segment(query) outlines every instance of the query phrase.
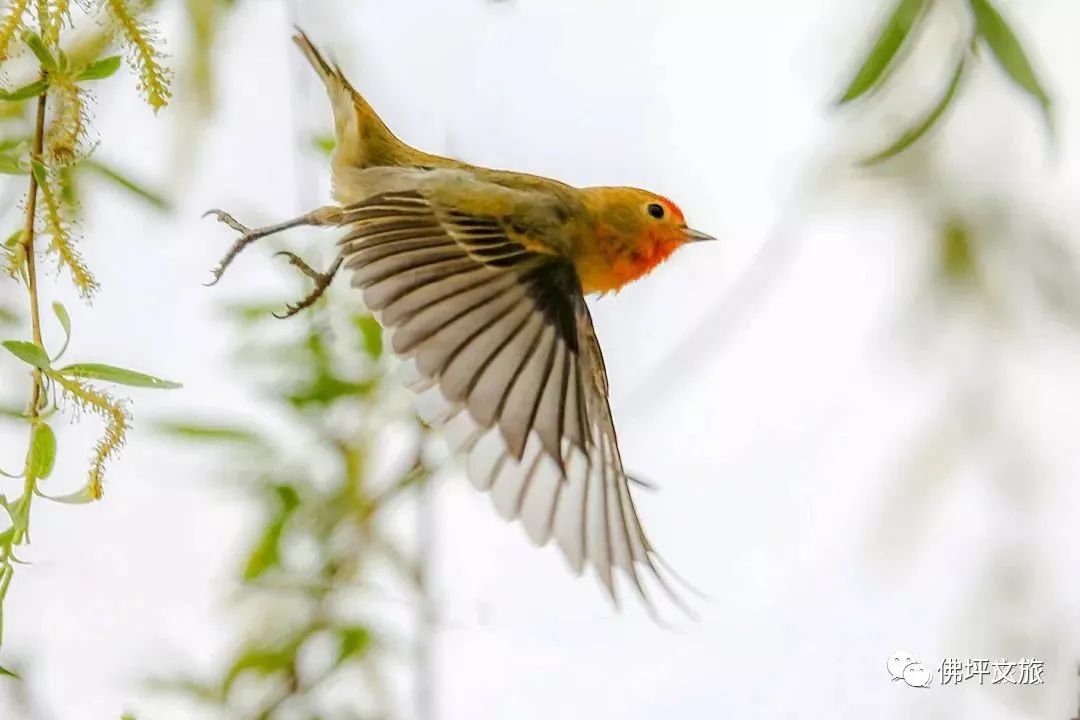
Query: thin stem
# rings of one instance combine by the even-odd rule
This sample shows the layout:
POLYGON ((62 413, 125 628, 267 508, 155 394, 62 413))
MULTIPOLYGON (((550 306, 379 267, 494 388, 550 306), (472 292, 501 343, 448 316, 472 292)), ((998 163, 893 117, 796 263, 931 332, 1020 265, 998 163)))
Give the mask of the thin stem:
MULTIPOLYGON (((27 280, 33 341, 38 347, 43 347, 34 247, 36 210, 38 190, 38 183, 35 173, 31 171, 26 208, 26 218, 22 240, 27 267, 27 280)), ((19 543, 28 530, 29 512, 35 488, 36 480, 28 462, 25 474, 24 492, 20 508, 24 521, 13 537, 11 547, 19 543)), ((34 135, 31 151, 31 161, 40 162, 42 158, 47 91, 38 96, 34 135)), ((35 424, 40 415, 40 408, 43 391, 42 370, 35 368, 33 372, 33 386, 29 411, 32 443, 35 424)), ((46 79, 43 71, 41 79, 46 79)))

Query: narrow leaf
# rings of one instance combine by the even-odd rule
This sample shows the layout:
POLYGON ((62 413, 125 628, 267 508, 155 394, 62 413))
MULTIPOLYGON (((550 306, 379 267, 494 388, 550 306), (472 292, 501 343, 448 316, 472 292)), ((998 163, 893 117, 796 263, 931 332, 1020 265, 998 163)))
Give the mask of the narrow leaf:
POLYGON ((65 334, 65 339, 62 347, 53 358, 54 361, 58 360, 64 353, 68 347, 71 337, 71 326, 70 317, 64 305, 58 301, 54 301, 52 305, 53 310, 65 334))
POLYGON ((944 94, 926 116, 914 126, 903 134, 894 142, 883 150, 863 160, 859 164, 865 166, 876 164, 891 158, 906 150, 930 131, 938 122, 954 99, 961 84, 965 69, 965 61, 962 57, 953 74, 944 94))
POLYGON ((104 79, 112 75, 118 70, 121 65, 122 59, 120 55, 115 55, 90 63, 77 74, 77 81, 104 79))
POLYGON ((0 676, 5 676, 10 677, 16 680, 21 680, 21 677, 16 673, 0 665, 0 676))
POLYGON ((53 470, 57 448, 56 436, 49 424, 41 423, 34 426, 29 453, 27 472, 29 476, 40 479, 47 479, 53 470))
POLYGON ((79 164, 79 168, 94 172, 118 186, 140 198, 155 208, 163 211, 171 209, 171 202, 161 194, 136 181, 112 167, 93 159, 86 159, 79 164))
POLYGON ((42 497, 49 500, 65 504, 86 504, 92 502, 97 499, 91 486, 87 485, 80 490, 72 493, 60 496, 53 496, 42 493, 37 493, 42 497))
POLYGON ((22 420, 26 418, 25 412, 21 407, 6 405, 0 405, 0 417, 22 420))
POLYGON ((837 102, 843 104, 852 101, 881 84, 895 66, 894 61, 904 43, 919 20, 924 14, 929 0, 898 0, 890 17, 881 29, 880 33, 866 58, 849 85, 837 102))
POLYGON ((57 62, 48 49, 40 36, 36 33, 28 31, 23 36, 24 43, 29 47, 43 67, 50 71, 54 72, 58 71, 59 67, 57 62))
POLYGON ((1018 38, 1008 23, 988 0, 969 0, 976 20, 976 30, 979 36, 984 39, 998 61, 1016 85, 1036 100, 1042 108, 1048 124, 1051 120, 1050 113, 1051 100, 1038 78, 1018 38))
POLYGON ((34 343, 22 341, 3 341, 3 347, 20 359, 29 364, 41 370, 48 370, 50 367, 50 362, 48 356, 42 348, 34 343))
POLYGON ((94 363, 83 363, 68 366, 57 371, 63 375, 76 378, 101 380, 130 386, 163 389, 173 389, 182 387, 181 384, 133 371, 104 364, 94 363))
POLYGON ((10 175, 24 175, 27 171, 25 167, 19 162, 18 158, 7 155, 0 155, 0 173, 10 175))
POLYGON ((31 170, 39 185, 40 186, 45 186, 48 184, 47 171, 43 163, 39 160, 32 158, 30 162, 31 170))
POLYGON ((260 439, 258 435, 248 430, 238 427, 211 424, 199 422, 173 421, 162 421, 155 424, 155 429, 159 432, 180 438, 199 441, 214 442, 226 442, 249 443, 258 442, 260 439))
POLYGON ((25 100, 40 95, 46 91, 48 87, 48 83, 43 80, 39 80, 11 91, 0 89, 0 100, 13 102, 25 100))

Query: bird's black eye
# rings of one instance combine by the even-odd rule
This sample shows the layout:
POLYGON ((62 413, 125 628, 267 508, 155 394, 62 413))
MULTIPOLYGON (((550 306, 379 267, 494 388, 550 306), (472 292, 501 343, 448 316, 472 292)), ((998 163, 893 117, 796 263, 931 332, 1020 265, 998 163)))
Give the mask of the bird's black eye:
POLYGON ((647 207, 647 211, 649 215, 656 219, 660 219, 664 217, 665 211, 662 205, 655 203, 650 203, 647 207))

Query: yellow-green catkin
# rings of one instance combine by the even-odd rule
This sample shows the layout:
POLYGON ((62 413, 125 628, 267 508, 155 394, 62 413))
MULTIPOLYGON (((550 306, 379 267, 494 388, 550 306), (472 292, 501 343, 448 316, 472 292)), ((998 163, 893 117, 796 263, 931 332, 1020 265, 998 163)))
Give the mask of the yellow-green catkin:
POLYGON ((81 142, 87 125, 85 104, 83 92, 68 76, 57 77, 52 86, 53 119, 49 126, 45 142, 45 151, 51 165, 58 166, 70 165, 77 159, 81 142))
POLYGON ((104 469, 106 462, 116 454, 126 441, 126 434, 130 424, 131 417, 125 405, 111 397, 107 392, 99 390, 88 384, 56 374, 49 376, 62 388, 64 396, 80 408, 98 415, 105 420, 105 432, 96 445, 92 457, 88 480, 89 493, 93 499, 100 499, 103 494, 104 469))
POLYGON ((164 57, 157 47, 156 31, 150 25, 139 18, 130 0, 104 0, 104 4, 113 20, 117 25, 129 49, 129 62, 137 72, 139 79, 138 88, 151 108, 156 112, 167 104, 171 96, 170 82, 172 73, 162 63, 164 57))
POLYGON ((66 267, 70 273, 72 281, 81 296, 89 301, 100 286, 84 262, 75 244, 69 224, 64 217, 60 199, 62 190, 58 173, 54 170, 49 170, 44 173, 44 178, 40 185, 42 203, 40 204, 44 228, 50 237, 49 251, 56 253, 61 267, 66 267))
POLYGON ((13 40, 18 34, 24 23, 24 17, 29 4, 29 0, 9 0, 6 7, 0 12, 0 63, 8 58, 7 53, 13 40))

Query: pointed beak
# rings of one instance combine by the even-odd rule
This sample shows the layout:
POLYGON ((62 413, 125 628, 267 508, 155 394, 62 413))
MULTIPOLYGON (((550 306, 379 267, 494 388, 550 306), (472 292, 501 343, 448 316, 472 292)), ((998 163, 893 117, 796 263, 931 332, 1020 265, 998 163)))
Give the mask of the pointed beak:
POLYGON ((718 239, 701 231, 700 231, 689 228, 685 228, 686 242, 691 242, 714 241, 718 239))

